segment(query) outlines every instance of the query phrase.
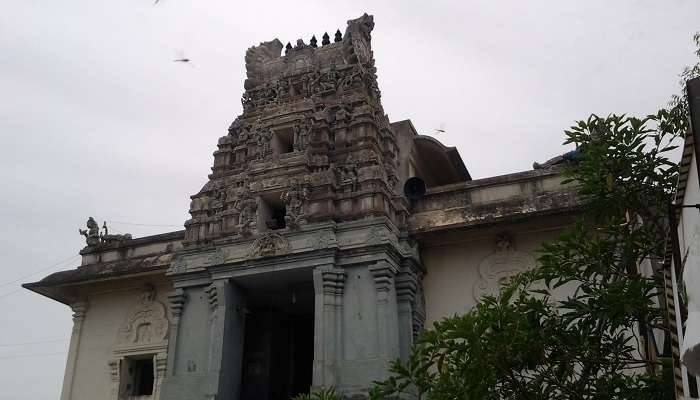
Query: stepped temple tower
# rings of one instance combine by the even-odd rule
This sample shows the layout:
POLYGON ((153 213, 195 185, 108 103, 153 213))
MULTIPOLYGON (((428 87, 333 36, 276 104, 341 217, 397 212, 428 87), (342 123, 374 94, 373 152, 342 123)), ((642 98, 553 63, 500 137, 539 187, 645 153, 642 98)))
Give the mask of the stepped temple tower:
POLYGON ((275 400, 331 386, 348 398, 365 398, 373 381, 389 377, 388 366, 393 359, 406 357, 416 334, 433 321, 468 310, 485 294, 495 292, 502 279, 534 266, 533 250, 568 223, 577 206, 573 190, 562 185, 555 166, 473 181, 457 151, 417 132, 409 120, 392 123, 383 110, 371 42, 374 19, 366 14, 348 22, 345 32, 293 45, 274 40, 249 48, 245 55, 247 75, 242 101, 243 111, 218 141, 212 169, 200 190, 191 196, 190 217, 181 231, 140 238, 102 233, 96 221, 90 218, 81 266, 24 286, 68 305, 74 310, 74 324, 61 399, 210 399, 275 400))

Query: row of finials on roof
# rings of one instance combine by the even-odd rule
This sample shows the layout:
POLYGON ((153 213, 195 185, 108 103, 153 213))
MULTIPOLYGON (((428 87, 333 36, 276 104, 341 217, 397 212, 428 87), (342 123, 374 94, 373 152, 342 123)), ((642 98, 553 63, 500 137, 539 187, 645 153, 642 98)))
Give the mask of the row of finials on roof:
MULTIPOLYGON (((289 41, 285 48, 285 54, 287 54, 292 50, 298 50, 306 47, 310 47, 314 48, 318 47, 317 42, 315 35, 310 39, 310 44, 306 45, 302 39, 298 39, 296 46, 293 47, 289 41)), ((322 37, 322 45, 326 45, 330 44, 330 37, 326 31, 322 37)), ((334 42, 339 42, 343 40, 341 30, 337 30, 334 37, 334 42)))

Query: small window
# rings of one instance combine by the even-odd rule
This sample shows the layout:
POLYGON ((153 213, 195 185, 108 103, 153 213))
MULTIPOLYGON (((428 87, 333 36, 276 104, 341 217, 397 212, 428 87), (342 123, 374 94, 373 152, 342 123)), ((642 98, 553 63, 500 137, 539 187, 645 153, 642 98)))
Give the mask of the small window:
POLYGON ((285 214, 286 216, 286 208, 283 206, 276 208, 272 209, 272 217, 270 221, 272 223, 267 226, 271 229, 282 229, 286 227, 285 214))
POLYGON ((150 396, 153 394, 154 382, 154 368, 153 357, 149 358, 128 358, 124 359, 121 377, 120 394, 120 398, 133 398, 141 396, 150 396))
POLYGON ((261 203, 259 207, 258 215, 260 219, 258 221, 258 227, 264 226, 266 230, 273 230, 284 229, 286 226, 285 215, 286 217, 286 209, 284 203, 282 202, 278 193, 266 195, 261 196, 261 203))
POLYGON ((291 153, 290 152, 294 151, 294 135, 292 129, 283 129, 275 132, 272 141, 272 150, 277 154, 291 153))

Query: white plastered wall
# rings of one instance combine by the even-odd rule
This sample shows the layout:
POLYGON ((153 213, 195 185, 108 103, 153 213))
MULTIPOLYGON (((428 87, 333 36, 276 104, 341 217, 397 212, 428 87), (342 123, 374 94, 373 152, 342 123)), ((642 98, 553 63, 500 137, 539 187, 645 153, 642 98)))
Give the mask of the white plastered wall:
MULTIPOLYGON (((118 332, 124 325, 131 311, 141 301, 147 281, 155 286, 155 300, 166 306, 166 314, 168 318, 167 297, 172 289, 162 278, 158 281, 148 280, 116 281, 110 284, 97 284, 87 289, 84 302, 85 306, 84 316, 79 331, 74 328, 72 340, 76 342, 76 348, 70 351, 76 359, 72 364, 70 358, 65 372, 64 387, 61 400, 101 400, 116 399, 116 390, 119 382, 114 380, 116 370, 110 367, 110 362, 124 356, 114 352, 120 347, 117 343, 118 332)), ((153 350, 142 349, 147 353, 153 350)))
MULTIPOLYGON (((700 371, 700 210, 693 208, 683 208, 678 228, 679 244, 683 266, 683 278, 686 290, 688 303, 688 317, 684 336, 679 322, 679 337, 681 348, 681 359, 696 376, 700 371)), ((697 154, 693 154, 690 166, 682 205, 692 205, 700 203, 700 188, 698 184, 698 172, 695 158, 697 154)), ((685 364, 683 368, 684 382, 684 390, 687 397, 689 393, 685 364)))
POLYGON ((466 313, 477 303, 475 286, 484 280, 478 269, 490 263, 497 264, 508 260, 508 256, 493 260, 493 256, 500 254, 496 244, 496 238, 499 232, 509 233, 514 243, 513 260, 524 259, 522 252, 528 255, 534 260, 537 256, 536 252, 543 242, 555 239, 561 232, 562 227, 528 229, 518 226, 517 231, 504 225, 499 231, 490 230, 482 235, 470 235, 461 241, 456 241, 449 244, 428 247, 421 250, 422 260, 427 271, 423 281, 426 305, 426 328, 430 328, 434 322, 453 315, 466 313))

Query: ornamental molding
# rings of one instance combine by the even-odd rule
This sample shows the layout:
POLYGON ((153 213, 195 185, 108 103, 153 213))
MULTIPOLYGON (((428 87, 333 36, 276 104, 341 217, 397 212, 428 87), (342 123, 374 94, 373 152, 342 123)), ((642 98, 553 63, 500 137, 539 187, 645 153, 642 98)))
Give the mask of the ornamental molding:
POLYGON ((511 235, 506 233, 502 233, 496 236, 496 250, 481 262, 478 269, 480 279, 474 287, 473 294, 476 301, 479 302, 483 296, 490 295, 497 296, 502 285, 507 279, 515 276, 520 273, 533 269, 536 264, 535 258, 529 253, 516 250, 514 241, 511 235))
POLYGON ((165 272, 168 274, 174 274, 183 273, 187 271, 187 262, 183 256, 178 256, 171 264, 167 271, 165 272))

